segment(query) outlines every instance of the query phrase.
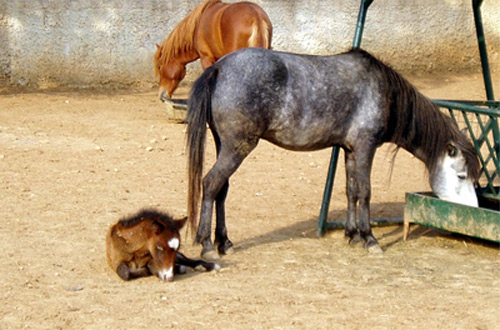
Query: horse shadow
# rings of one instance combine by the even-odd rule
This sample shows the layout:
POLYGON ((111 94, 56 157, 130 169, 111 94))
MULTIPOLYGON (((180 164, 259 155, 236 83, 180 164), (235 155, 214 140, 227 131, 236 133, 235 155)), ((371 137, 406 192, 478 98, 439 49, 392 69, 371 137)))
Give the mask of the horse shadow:
MULTIPOLYGON (((318 218, 314 217, 306 220, 300 221, 294 224, 236 242, 234 251, 237 253, 242 252, 256 246, 283 242, 292 239, 305 239, 318 238, 316 231, 318 218)), ((413 224, 407 241, 417 240, 421 238, 444 238, 457 241, 462 241, 471 244, 499 249, 500 246, 496 243, 464 235, 424 226, 413 224)), ((384 226, 371 225, 374 231, 381 244, 381 248, 385 251, 392 248, 396 245, 403 242, 403 223, 384 226)), ((379 203, 371 205, 372 214, 376 214, 376 218, 404 218, 404 203, 400 203, 379 203)), ((328 221, 345 222, 346 212, 345 210, 330 211, 327 217, 328 221)), ((326 235, 333 233, 343 232, 345 228, 328 229, 326 235)))
MULTIPOLYGON (((297 222, 291 225, 268 232, 267 233, 244 239, 235 243, 235 253, 241 252, 256 246, 277 243, 293 239, 317 238, 316 232, 318 217, 314 217, 309 219, 297 222)), ((378 203, 371 204, 372 214, 376 214, 376 218, 402 218, 404 211, 404 203, 378 203)), ((384 239, 391 238, 390 241, 381 247, 385 249, 401 241, 403 233, 403 228, 402 223, 399 225, 393 225, 389 231, 384 231, 379 238, 384 239)), ((330 211, 327 218, 329 222, 345 222, 346 216, 346 210, 336 210, 330 211)), ((327 234, 334 232, 343 232, 345 228, 328 229, 327 234)))

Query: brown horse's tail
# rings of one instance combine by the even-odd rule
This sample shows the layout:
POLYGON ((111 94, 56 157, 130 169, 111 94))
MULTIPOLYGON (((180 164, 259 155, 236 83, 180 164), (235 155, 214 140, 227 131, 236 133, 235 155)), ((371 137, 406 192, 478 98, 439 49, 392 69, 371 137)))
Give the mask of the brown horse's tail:
POLYGON ((188 210, 189 222, 193 236, 195 235, 198 225, 198 217, 201 192, 201 185, 203 169, 205 143, 206 137, 207 124, 211 119, 212 108, 211 101, 211 95, 216 83, 218 70, 215 66, 211 66, 194 82, 188 102, 187 125, 187 140, 188 168, 188 210))
POLYGON ((248 47, 259 47, 264 48, 271 49, 272 31, 272 26, 266 15, 265 19, 263 18, 259 20, 255 20, 252 25, 252 32, 250 37, 248 40, 248 47))

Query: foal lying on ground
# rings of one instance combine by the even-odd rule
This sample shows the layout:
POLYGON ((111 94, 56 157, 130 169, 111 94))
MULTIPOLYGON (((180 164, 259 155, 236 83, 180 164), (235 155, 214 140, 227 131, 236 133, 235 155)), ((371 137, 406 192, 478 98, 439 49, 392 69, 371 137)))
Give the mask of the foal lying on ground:
POLYGON ((198 260, 189 259, 179 251, 181 240, 179 231, 187 221, 187 217, 175 220, 170 215, 154 210, 143 210, 133 216, 119 220, 117 224, 113 225, 109 230, 106 239, 106 249, 108 265, 124 280, 129 280, 135 278, 152 275, 156 275, 163 281, 171 281, 175 273, 180 273, 184 271, 186 266, 200 270, 212 271, 220 269, 219 265, 198 260))

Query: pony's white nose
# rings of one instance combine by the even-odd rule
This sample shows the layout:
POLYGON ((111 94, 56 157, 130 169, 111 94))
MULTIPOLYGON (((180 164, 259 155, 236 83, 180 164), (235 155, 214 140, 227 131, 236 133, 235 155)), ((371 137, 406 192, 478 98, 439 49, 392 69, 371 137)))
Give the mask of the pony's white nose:
POLYGON ((173 267, 168 268, 170 269, 163 269, 158 272, 158 276, 161 280, 165 282, 169 282, 172 281, 174 273, 173 272, 173 267))
POLYGON ((461 204, 472 207, 478 207, 478 199, 472 182, 467 182, 460 186, 455 188, 455 190, 450 189, 448 190, 443 190, 435 193, 439 198, 447 201, 456 203, 461 204))

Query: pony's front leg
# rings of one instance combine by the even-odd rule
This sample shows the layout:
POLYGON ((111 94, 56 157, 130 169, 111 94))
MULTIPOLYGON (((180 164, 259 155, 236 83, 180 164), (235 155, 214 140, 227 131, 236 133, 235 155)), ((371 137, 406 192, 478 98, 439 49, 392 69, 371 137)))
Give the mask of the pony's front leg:
POLYGON ((373 235, 370 222, 370 210, 371 188, 370 178, 371 168, 375 151, 375 146, 372 148, 363 149, 363 153, 358 153, 356 159, 356 168, 355 173, 358 189, 357 194, 359 205, 359 222, 358 226, 360 235, 365 244, 364 245, 367 250, 371 253, 382 253, 383 251, 375 237, 373 235))
POLYGON ((366 183, 364 178, 360 180, 361 182, 360 186, 361 186, 359 198, 359 230, 361 238, 365 241, 365 248, 371 253, 382 253, 383 251, 379 245, 378 241, 376 239, 373 235, 370 223, 370 196, 370 189, 369 177, 365 180, 369 182, 366 183))
POLYGON ((358 193, 359 189, 358 184, 356 178, 354 174, 356 169, 356 165, 355 160, 351 151, 345 150, 345 159, 346 181, 346 193, 348 205, 347 210, 347 216, 345 226, 345 237, 349 240, 349 244, 353 245, 360 242, 361 238, 358 231, 356 223, 357 213, 358 193))
POLYGON ((370 148, 357 150, 356 153, 347 151, 346 156, 347 191, 348 201, 348 213, 345 231, 346 236, 350 238, 350 243, 363 242, 366 249, 371 253, 379 253, 383 252, 373 234, 371 229, 370 220, 370 207, 371 189, 370 178, 371 166, 373 159, 375 147, 371 150, 370 148), (359 225, 357 230, 355 225, 357 207, 359 201, 359 225))

